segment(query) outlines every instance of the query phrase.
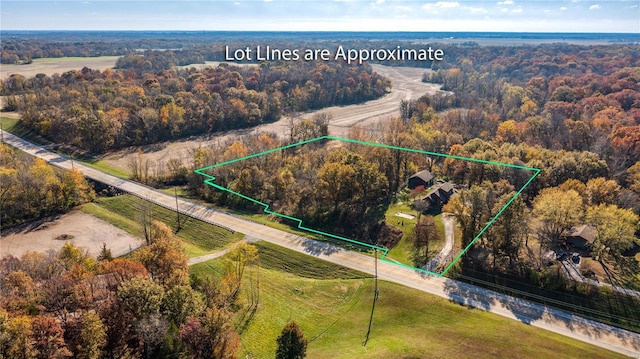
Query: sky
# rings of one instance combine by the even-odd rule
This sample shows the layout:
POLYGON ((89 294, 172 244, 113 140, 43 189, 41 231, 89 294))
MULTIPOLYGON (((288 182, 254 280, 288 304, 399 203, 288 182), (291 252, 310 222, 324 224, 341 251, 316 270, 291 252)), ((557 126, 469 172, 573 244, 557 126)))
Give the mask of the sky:
POLYGON ((83 1, 61 0, 54 1, 2 0, 0 4, 0 29, 5 30, 239 30, 266 31, 479 31, 516 32, 613 32, 640 33, 640 0, 558 0, 448 1, 384 0, 241 0, 177 1, 149 0, 127 1, 95 0, 83 1))

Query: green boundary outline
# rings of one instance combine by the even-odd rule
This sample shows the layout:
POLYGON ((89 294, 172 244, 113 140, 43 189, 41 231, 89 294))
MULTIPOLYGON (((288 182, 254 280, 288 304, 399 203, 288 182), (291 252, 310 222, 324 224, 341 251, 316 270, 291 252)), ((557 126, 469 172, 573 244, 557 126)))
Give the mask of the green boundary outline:
POLYGON ((378 251, 379 250, 383 253, 380 259, 384 262, 436 276, 444 276, 484 233, 525 188, 529 185, 540 172, 540 169, 512 164, 453 155, 445 154, 390 145, 361 141, 345 138, 330 136, 322 136, 311 139, 261 152, 232 160, 227 161, 194 170, 194 172, 207 178, 204 183, 220 190, 225 191, 264 207, 265 213, 288 219, 298 223, 298 228, 302 230, 337 239, 362 246, 378 251), (332 234, 303 226, 302 220, 297 218, 269 210, 270 205, 214 183, 215 177, 203 172, 219 167, 276 152, 322 140, 332 140, 369 146, 386 148, 440 157, 451 158, 455 159, 519 169, 533 171, 534 173, 518 191, 514 195, 490 220, 479 232, 474 238, 445 268, 441 273, 438 273, 385 259, 389 249, 332 234))

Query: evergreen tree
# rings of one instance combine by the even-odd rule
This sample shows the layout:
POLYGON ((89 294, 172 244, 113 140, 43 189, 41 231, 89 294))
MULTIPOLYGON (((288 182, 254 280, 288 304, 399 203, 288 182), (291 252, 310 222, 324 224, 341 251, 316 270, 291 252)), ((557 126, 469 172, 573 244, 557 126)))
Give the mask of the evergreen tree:
POLYGON ((305 358, 306 355, 307 341, 298 325, 294 322, 289 322, 283 329, 280 335, 277 339, 277 344, 276 359, 300 359, 305 358))

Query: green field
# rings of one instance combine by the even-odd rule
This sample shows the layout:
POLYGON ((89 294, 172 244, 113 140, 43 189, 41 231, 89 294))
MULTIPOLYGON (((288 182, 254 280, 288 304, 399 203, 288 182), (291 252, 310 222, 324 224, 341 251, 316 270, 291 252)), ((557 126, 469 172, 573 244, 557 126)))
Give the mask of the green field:
MULTIPOLYGON (((408 219, 395 216, 399 212, 417 216, 417 212, 410 207, 408 203, 398 203, 390 205, 385 214, 385 219, 386 223, 402 230, 403 234, 402 238, 387 254, 386 259, 411 266, 414 266, 412 257, 413 253, 413 245, 411 240, 417 219, 408 219)), ((441 214, 433 217, 437 227, 441 235, 442 241, 431 241, 429 245, 429 250, 431 257, 436 255, 440 251, 444 245, 444 224, 442 223, 441 214)))
MULTIPOLYGON (((242 305, 235 318, 236 327, 241 334, 240 358, 273 358, 276 346, 275 339, 286 323, 293 320, 298 323, 309 341, 307 354, 309 358, 459 358, 463 357, 484 358, 538 358, 551 357, 574 358, 620 358, 624 357, 600 348, 489 313, 461 306, 444 299, 388 282, 379 281, 380 296, 376 306, 370 338, 366 348, 363 344, 371 310, 374 280, 364 274, 268 244, 258 243, 261 267, 251 268, 254 282, 259 278, 260 301, 252 317, 247 304, 248 280, 243 280, 244 286, 240 301, 242 305)), ((224 257, 192 266, 191 273, 198 277, 221 274, 224 267, 224 257)))
MULTIPOLYGON (((141 208, 150 212, 153 218, 166 224, 175 231, 177 227, 177 218, 176 213, 138 198, 132 195, 120 195, 122 196, 100 198, 94 203, 83 205, 82 210, 105 220, 130 233, 139 237, 143 237, 142 226, 139 220, 141 208)), ((188 256, 193 257, 211 253, 221 249, 230 244, 238 241, 244 237, 241 233, 233 233, 223 228, 189 217, 180 215, 181 228, 176 234, 182 240, 188 256)))

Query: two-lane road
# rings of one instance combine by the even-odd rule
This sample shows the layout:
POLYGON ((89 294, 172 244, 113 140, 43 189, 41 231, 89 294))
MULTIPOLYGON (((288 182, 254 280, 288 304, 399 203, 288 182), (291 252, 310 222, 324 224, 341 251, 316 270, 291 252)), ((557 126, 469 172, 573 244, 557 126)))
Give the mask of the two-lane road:
MULTIPOLYGON (((453 280, 439 277, 428 276, 410 269, 383 262, 378 262, 378 278, 452 300, 456 302, 485 310, 621 353, 633 357, 640 358, 640 335, 527 301, 514 298, 453 280)), ((181 213, 242 233, 251 238, 256 238, 370 274, 374 273, 374 258, 324 243, 287 233, 264 225, 241 219, 180 198, 178 204, 181 213)), ((174 197, 137 183, 112 176, 74 161, 73 166, 89 178, 108 184, 168 208, 175 209, 176 204, 174 197)), ((6 143, 64 169, 70 169, 73 164, 70 160, 4 131, 3 136, 6 143)))

